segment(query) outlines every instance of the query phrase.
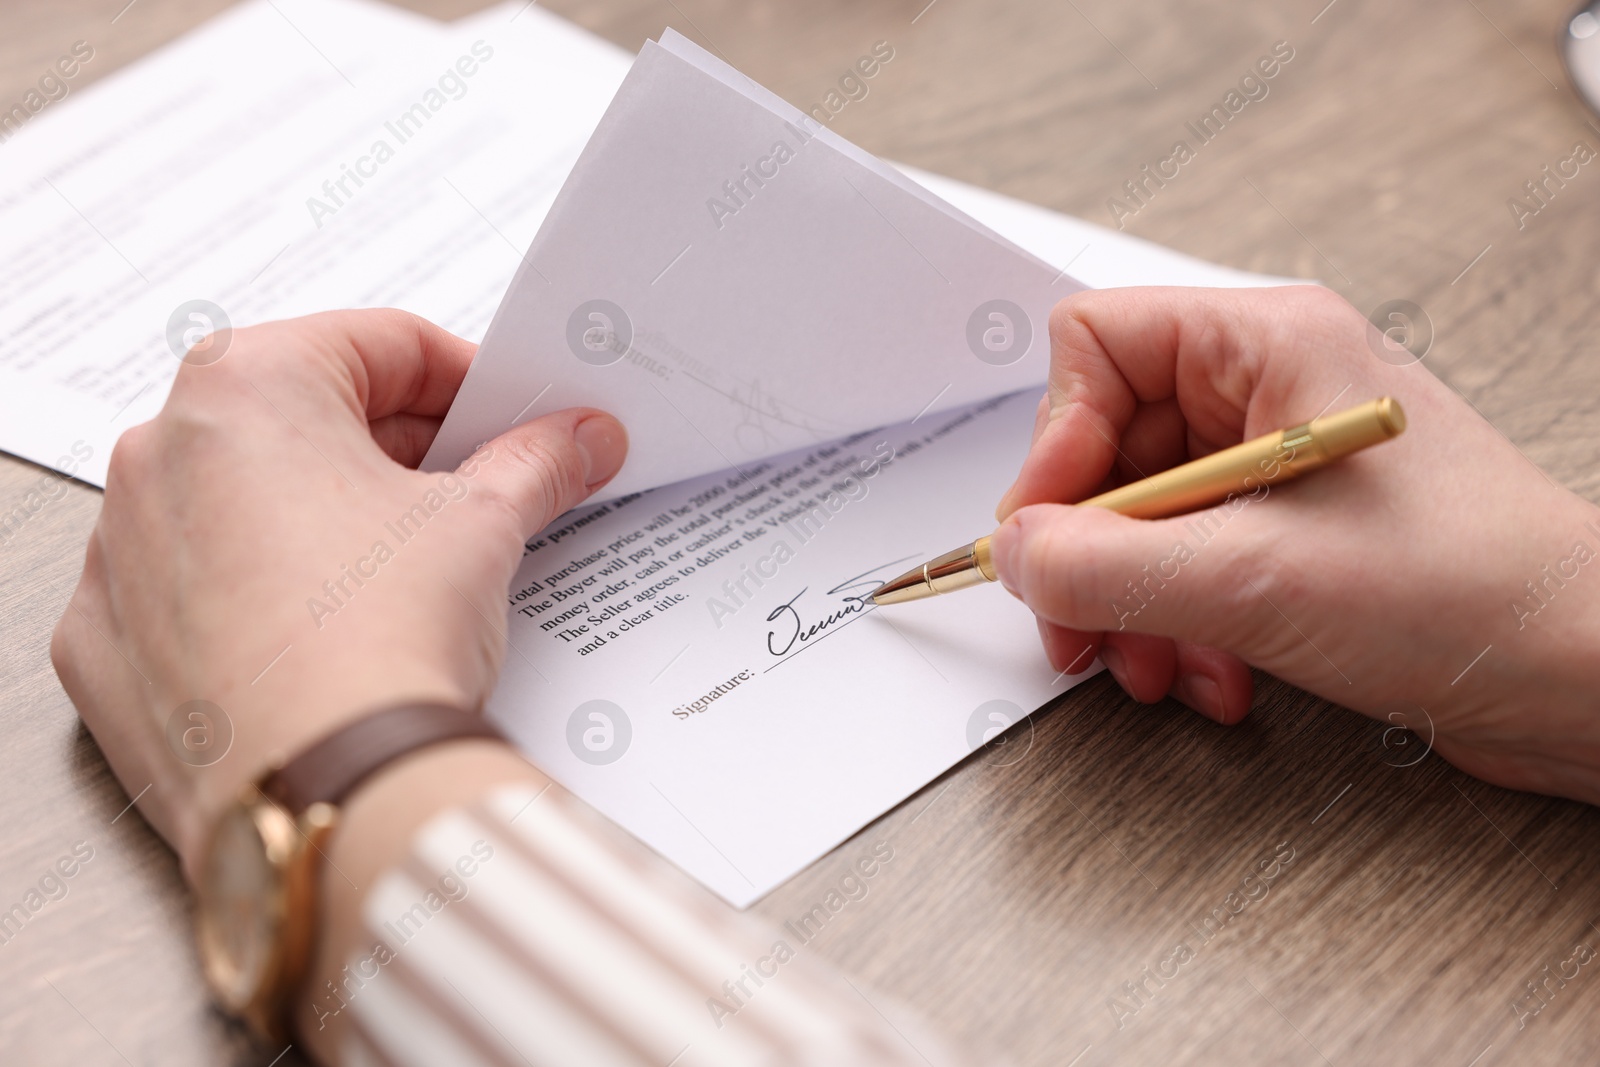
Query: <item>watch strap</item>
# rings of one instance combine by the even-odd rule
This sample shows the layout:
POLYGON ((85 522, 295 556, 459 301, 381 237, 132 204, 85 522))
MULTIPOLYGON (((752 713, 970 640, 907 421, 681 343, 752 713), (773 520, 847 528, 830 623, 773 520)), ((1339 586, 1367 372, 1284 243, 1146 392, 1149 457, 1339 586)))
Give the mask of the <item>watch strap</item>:
POLYGON ((394 761, 421 748, 453 740, 472 739, 504 740, 503 736, 480 714, 440 705, 423 704, 398 706, 366 715, 321 737, 271 774, 260 785, 265 796, 297 817, 314 803, 338 804, 364 780, 394 761))

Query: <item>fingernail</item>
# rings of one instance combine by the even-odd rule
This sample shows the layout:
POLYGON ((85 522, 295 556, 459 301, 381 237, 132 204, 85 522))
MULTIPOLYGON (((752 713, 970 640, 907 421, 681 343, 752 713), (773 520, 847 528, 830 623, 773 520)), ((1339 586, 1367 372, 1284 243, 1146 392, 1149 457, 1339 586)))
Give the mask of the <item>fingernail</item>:
POLYGON ((591 488, 615 475, 622 465, 627 451, 627 436, 620 423, 610 416, 596 415, 584 419, 574 428, 574 441, 584 464, 585 487, 591 488))
POLYGON ((1180 688, 1188 699, 1188 703, 1204 714, 1218 721, 1222 721, 1224 717, 1224 708, 1219 686, 1211 677, 1197 673, 1184 675, 1180 682, 1180 688))
POLYGON ((1021 534, 1019 522, 1008 520, 1001 524, 991 537, 990 549, 997 576, 1004 587, 1015 596, 1022 597, 1015 571, 1021 534))
POLYGON ((1126 676, 1126 664, 1123 656, 1117 648, 1102 646, 1100 657, 1103 662, 1121 687, 1131 695, 1132 691, 1126 676))

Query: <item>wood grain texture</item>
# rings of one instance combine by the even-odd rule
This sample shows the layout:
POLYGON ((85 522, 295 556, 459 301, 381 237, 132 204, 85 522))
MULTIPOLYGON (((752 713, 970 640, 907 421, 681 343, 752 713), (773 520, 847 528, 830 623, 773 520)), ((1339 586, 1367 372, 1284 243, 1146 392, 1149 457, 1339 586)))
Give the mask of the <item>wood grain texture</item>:
MULTIPOLYGON (((1249 721, 1221 730, 1173 705, 1135 706, 1102 677, 949 773, 764 901, 756 912, 778 923, 808 914, 879 839, 895 856, 806 946, 879 991, 920 1009, 953 1035, 1026 1064, 1527 1064, 1593 1062, 1600 1037, 1600 968, 1586 966, 1520 1029, 1512 1003, 1581 941, 1600 948, 1600 814, 1584 806, 1488 788, 1427 755, 1371 721, 1264 677, 1249 721), (1242 896, 1244 880, 1281 842, 1293 855, 1258 901, 1242 896), (1192 953, 1164 983, 1145 976, 1162 970, 1181 941, 1192 953)), ((1278 39, 1296 51, 1263 100, 1253 103, 1129 221, 1128 231, 1232 266, 1322 279, 1365 310, 1394 297, 1421 304, 1437 332, 1425 365, 1468 399, 1533 460, 1590 499, 1600 499, 1600 269, 1600 172, 1590 166, 1520 230, 1505 201, 1580 140, 1600 146, 1600 130, 1567 89, 1553 45, 1566 0, 1397 5, 1370 0, 1174 0, 1170 4, 1026 0, 555 0, 548 6, 631 49, 671 24, 803 107, 818 102, 856 57, 886 39, 897 56, 833 125, 876 153, 1109 224, 1107 198, 1157 158, 1278 39)), ((187 935, 189 906, 171 856, 132 811, 53 677, 47 640, 77 573, 99 494, 71 486, 0 549, 0 610, 7 649, 0 672, 7 741, 0 784, 0 907, 19 899, 74 842, 90 842, 95 859, 0 952, 0 1061, 32 1064, 267 1064, 278 1051, 252 1049, 206 1008, 187 935)), ((0 16, 0 101, 16 98, 72 40, 93 42, 97 78, 204 20, 225 0, 140 0, 112 23, 125 0, 12 0, 0 16)), ((9 509, 43 476, 36 467, 0 457, 0 504, 9 509)), ((478 1, 409 4, 446 18, 480 5, 478 1)))

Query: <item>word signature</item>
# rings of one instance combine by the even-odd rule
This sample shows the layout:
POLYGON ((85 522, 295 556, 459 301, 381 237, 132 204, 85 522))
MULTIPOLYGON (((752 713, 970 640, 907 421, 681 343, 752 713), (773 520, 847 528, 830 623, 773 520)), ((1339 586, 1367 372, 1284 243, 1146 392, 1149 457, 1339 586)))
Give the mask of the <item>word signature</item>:
POLYGON ((816 621, 807 623, 795 603, 808 591, 808 586, 772 610, 766 618, 769 625, 767 645, 770 655, 783 658, 798 646, 803 648, 806 642, 819 637, 851 617, 865 613, 874 607, 871 597, 883 584, 882 572, 919 557, 908 556, 878 566, 847 579, 827 591, 825 596, 836 599, 837 608, 816 621))

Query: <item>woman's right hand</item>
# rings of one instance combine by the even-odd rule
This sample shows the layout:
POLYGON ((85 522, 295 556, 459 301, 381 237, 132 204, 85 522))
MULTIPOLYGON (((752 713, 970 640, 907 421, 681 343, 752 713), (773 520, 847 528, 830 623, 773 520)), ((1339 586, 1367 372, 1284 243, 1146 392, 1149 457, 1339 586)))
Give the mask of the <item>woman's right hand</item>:
POLYGON ((1061 670, 1099 652, 1122 687, 1141 702, 1172 695, 1221 723, 1238 722, 1251 703, 1250 667, 1260 668, 1335 702, 1434 737, 1436 751, 1463 770, 1500 785, 1600 802, 1600 510, 1551 481, 1419 362, 1379 357, 1385 341, 1343 298, 1316 286, 1264 290, 1136 289, 1081 292, 1059 304, 1051 320, 1052 369, 1031 452, 997 513, 1002 522, 993 542, 999 579, 1037 614, 1049 660, 1061 670), (1256 436, 1384 395, 1399 398, 1410 422, 1405 434, 1304 479, 1197 514, 1157 521, 1133 520, 1101 509, 1061 506, 1256 436))

